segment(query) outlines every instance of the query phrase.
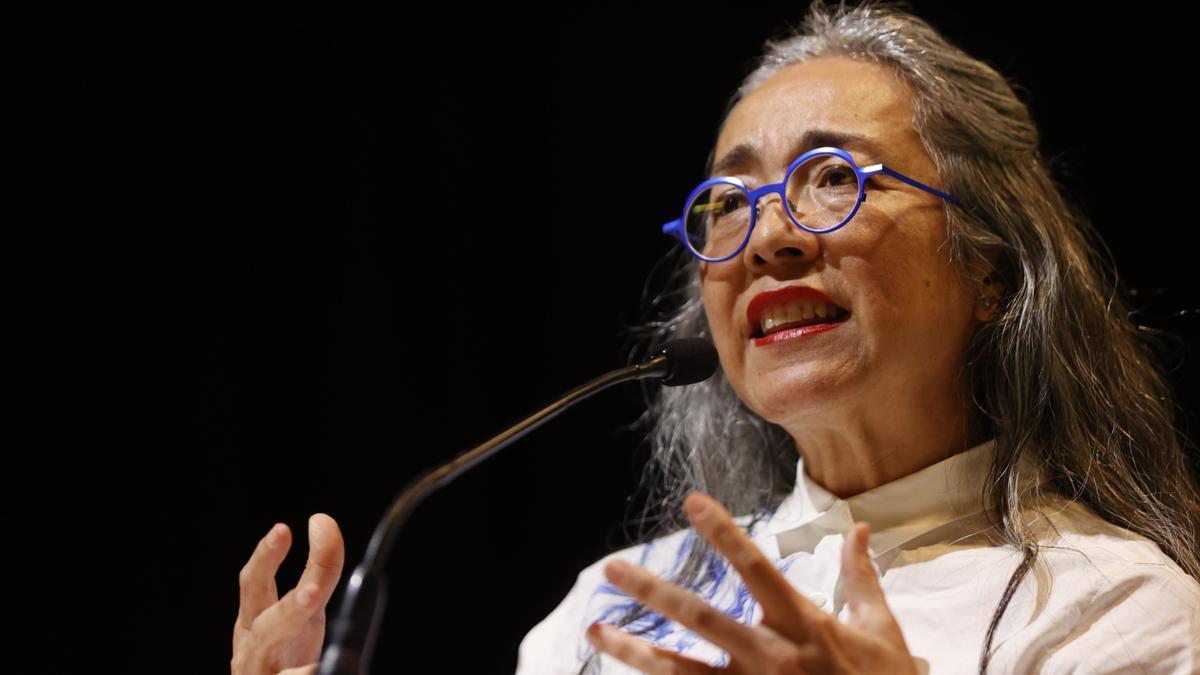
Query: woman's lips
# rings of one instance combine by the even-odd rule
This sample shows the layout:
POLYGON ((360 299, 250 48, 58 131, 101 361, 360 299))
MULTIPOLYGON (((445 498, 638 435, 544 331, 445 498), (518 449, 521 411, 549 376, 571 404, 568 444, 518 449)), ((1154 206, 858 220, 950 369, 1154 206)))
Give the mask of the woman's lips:
POLYGON ((749 331, 752 336, 759 331, 760 319, 763 312, 769 308, 795 301, 806 301, 819 302, 841 308, 827 296, 813 288, 801 285, 789 285, 759 293, 752 299, 747 308, 746 318, 749 331))
POLYGON ((783 329, 763 337, 751 338, 755 346, 765 346, 806 336, 835 329, 844 323, 847 317, 835 322, 819 323, 783 329))

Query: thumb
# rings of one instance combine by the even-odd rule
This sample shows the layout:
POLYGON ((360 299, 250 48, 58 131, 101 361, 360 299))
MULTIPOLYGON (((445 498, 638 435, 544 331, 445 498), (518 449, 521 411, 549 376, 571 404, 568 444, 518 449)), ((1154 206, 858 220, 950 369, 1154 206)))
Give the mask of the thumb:
POLYGON ((850 624, 875 633, 895 627, 895 621, 886 603, 878 575, 869 554, 868 545, 869 525, 865 523, 856 523, 847 534, 842 553, 842 577, 844 581, 843 587, 847 603, 851 608, 850 624))

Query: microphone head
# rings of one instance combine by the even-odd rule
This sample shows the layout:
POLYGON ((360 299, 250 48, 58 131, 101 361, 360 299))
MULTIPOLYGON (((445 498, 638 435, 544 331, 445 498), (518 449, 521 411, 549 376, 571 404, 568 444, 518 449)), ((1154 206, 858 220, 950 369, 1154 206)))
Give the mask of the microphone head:
POLYGON ((667 341, 656 349, 651 356, 666 356, 669 365, 666 375, 659 380, 664 386, 676 386, 692 384, 705 380, 713 375, 719 363, 717 352, 711 343, 704 339, 693 337, 686 337, 667 341))

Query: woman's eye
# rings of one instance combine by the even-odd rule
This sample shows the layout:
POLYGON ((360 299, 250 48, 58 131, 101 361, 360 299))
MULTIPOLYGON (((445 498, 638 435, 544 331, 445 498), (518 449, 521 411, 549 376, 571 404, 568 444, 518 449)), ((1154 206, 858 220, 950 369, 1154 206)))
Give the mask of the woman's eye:
POLYGON ((734 191, 723 194, 718 198, 714 212, 715 215, 727 215, 742 207, 744 201, 742 193, 734 191))
POLYGON ((835 187, 856 186, 856 176, 851 168, 844 166, 833 166, 827 168, 822 174, 822 186, 831 187, 835 187))

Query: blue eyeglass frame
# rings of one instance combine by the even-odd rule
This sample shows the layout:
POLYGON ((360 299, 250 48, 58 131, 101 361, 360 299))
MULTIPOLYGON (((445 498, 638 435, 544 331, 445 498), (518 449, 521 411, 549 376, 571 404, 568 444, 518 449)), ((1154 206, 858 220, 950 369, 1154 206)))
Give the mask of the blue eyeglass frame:
POLYGON ((739 255, 749 241, 757 220, 759 198, 777 192, 785 204, 787 198, 785 190, 792 174, 801 164, 818 155, 834 155, 844 160, 857 173, 858 193, 856 204, 844 220, 833 227, 819 230, 807 227, 796 219, 789 206, 784 209, 793 223, 803 230, 817 234, 833 232, 847 224, 856 214, 866 197, 865 186, 868 179, 877 174, 885 174, 957 205, 959 201, 953 196, 911 178, 880 163, 864 167, 857 165, 849 153, 841 148, 826 146, 804 152, 790 164, 782 182, 766 185, 750 191, 743 181, 734 177, 714 177, 704 181, 690 193, 685 202, 684 211, 681 218, 662 225, 662 232, 679 240, 693 255, 707 262, 721 262, 739 255), (686 224, 688 206, 697 195, 710 187, 718 184, 730 184, 746 192, 753 207, 745 239, 733 253, 721 258, 706 257, 696 249, 686 235, 686 224))

